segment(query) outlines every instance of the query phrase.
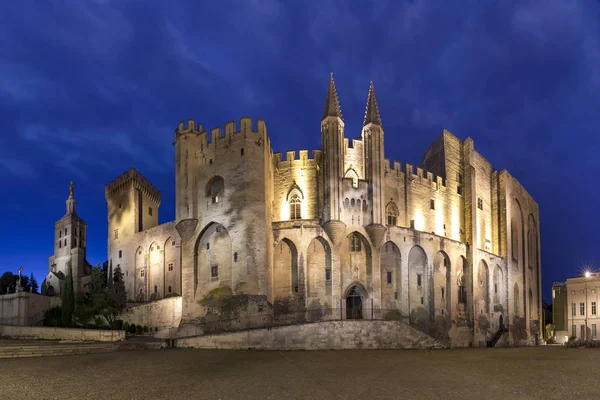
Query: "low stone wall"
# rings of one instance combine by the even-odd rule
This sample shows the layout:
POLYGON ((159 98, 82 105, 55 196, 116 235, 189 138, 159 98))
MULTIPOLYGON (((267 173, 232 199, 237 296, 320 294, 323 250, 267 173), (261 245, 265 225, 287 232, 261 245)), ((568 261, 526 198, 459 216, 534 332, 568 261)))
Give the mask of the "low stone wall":
POLYGON ((270 328, 255 329, 244 331, 176 339, 176 347, 185 348, 239 349, 290 350, 370 349, 420 349, 443 348, 437 341, 421 332, 414 329, 404 323, 397 321, 344 320, 320 322, 270 328))
POLYGON ((181 320, 182 310, 182 296, 176 296, 163 299, 140 305, 129 306, 118 318, 126 322, 149 327, 153 332, 167 330, 173 328, 178 327, 181 320))
POLYGON ((61 305, 61 299, 58 297, 53 297, 45 296, 28 292, 18 292, 0 296, 0 325, 41 325, 46 310, 53 307, 61 305))
POLYGON ((64 340, 87 341, 95 341, 110 342, 121 341, 125 339, 125 331, 101 330, 65 328, 45 327, 23 326, 10 326, 2 325, 0 328, 0 337, 15 339, 50 340, 64 340))

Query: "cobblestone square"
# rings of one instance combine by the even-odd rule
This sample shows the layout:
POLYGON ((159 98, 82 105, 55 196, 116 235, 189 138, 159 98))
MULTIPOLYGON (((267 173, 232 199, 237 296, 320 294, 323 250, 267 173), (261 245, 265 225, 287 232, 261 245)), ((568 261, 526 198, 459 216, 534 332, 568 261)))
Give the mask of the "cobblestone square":
POLYGON ((228 351, 181 349, 19 359, 0 360, 0 399, 40 398, 45 399, 259 399, 525 399, 594 398, 600 394, 600 384, 596 376, 599 349, 564 349, 557 346, 531 348, 438 350, 434 351, 298 351, 290 352, 268 351, 228 351))

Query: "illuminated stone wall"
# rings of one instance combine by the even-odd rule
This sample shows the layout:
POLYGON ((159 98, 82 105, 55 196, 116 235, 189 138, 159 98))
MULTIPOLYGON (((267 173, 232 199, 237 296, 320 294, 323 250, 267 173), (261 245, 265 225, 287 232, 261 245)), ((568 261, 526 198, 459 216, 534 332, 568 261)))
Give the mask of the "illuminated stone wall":
MULTIPOLYGON (((341 143, 339 159, 321 150, 273 153, 264 122, 245 117, 209 131, 193 120, 179 124, 175 132, 176 178, 176 221, 157 226, 160 195, 144 178, 134 174, 137 183, 127 186, 127 173, 107 187, 109 218, 109 260, 125 269, 129 296, 147 300, 155 289, 164 296, 170 285, 182 294, 182 321, 187 324, 201 322, 206 311, 201 303, 209 293, 226 288, 239 295, 265 296, 271 308, 264 311, 279 319, 308 309, 312 320, 346 317, 346 299, 352 291, 361 298, 363 318, 390 316, 420 319, 435 324, 457 344, 481 346, 500 328, 500 321, 510 328, 513 343, 530 343, 535 327, 541 305, 538 204, 507 171, 497 172, 477 150, 472 139, 461 140, 446 129, 424 154, 421 168, 383 158, 376 148, 366 157, 367 143, 381 143, 382 133, 373 139, 332 140, 331 146, 341 143), (341 172, 337 178, 331 176, 332 165, 341 172), (373 215, 383 210, 382 225, 373 215), (172 259, 175 272, 164 270, 172 259), (147 209, 154 204, 156 213, 150 216, 147 209), (136 232, 141 217, 144 231, 136 232), (365 178, 373 173, 373 182, 365 178)), ((343 135, 343 122, 328 115, 322 135, 343 135)))

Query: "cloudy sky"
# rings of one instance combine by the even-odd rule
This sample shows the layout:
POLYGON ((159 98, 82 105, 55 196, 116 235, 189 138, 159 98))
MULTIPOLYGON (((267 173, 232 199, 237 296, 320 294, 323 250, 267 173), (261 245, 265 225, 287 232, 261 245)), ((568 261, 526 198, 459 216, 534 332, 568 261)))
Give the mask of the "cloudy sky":
POLYGON ((173 2, 146 0, 79 0, 45 1, 22 0, 2 3, 0 15, 0 179, 2 189, 0 269, 16 271, 19 265, 43 278, 53 247, 53 222, 63 215, 69 180, 75 181, 79 213, 89 225, 88 258, 93 264, 106 260, 106 209, 104 185, 133 165, 162 191, 161 223, 174 219, 174 171, 173 130, 181 120, 193 118, 209 128, 246 115, 265 119, 275 151, 320 148, 320 121, 330 71, 334 73, 349 137, 359 136, 370 79, 374 81, 386 136, 386 156, 394 160, 418 164, 427 146, 446 128, 462 139, 473 137, 477 149, 499 170, 508 169, 540 204, 544 297, 548 299, 552 282, 578 273, 582 262, 598 262, 598 199, 600 104, 600 7, 597 2, 553 0, 525 1, 447 1, 325 0, 314 1, 236 0, 173 2))

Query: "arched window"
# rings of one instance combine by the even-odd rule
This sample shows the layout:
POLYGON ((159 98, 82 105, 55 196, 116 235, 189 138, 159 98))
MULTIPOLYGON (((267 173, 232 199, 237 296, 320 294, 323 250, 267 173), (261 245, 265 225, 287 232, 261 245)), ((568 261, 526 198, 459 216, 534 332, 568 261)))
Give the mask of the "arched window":
POLYGON ((387 225, 396 226, 397 224, 397 218, 399 214, 398 209, 394 202, 390 202, 386 207, 387 223, 387 225))
POLYGON ((360 239, 358 235, 354 234, 355 235, 351 235, 350 240, 350 251, 353 252, 360 252, 361 250, 361 243, 360 239))
POLYGON ((358 176, 355 170, 351 168, 346 172, 345 177, 345 178, 349 178, 352 179, 352 185, 354 188, 358 188, 358 176))
POLYGON ((304 196, 299 186, 294 181, 287 195, 287 201, 290 208, 290 220, 295 220, 302 219, 301 212, 301 204, 304 196))
POLYGON ((292 220, 301 219, 301 201, 300 197, 298 193, 293 193, 290 197, 289 201, 290 211, 290 219, 292 220))
POLYGON ((458 289, 458 302, 464 304, 468 303, 467 302, 467 297, 465 281, 464 275, 461 272, 457 279, 458 289))
POLYGON ((512 259, 516 261, 518 261, 519 257, 518 256, 518 231, 516 222, 513 219, 511 222, 511 251, 512 259))
POLYGON ((218 176, 213 176, 208 182, 206 188, 206 197, 210 197, 213 204, 218 203, 224 192, 224 181, 222 177, 218 176))

